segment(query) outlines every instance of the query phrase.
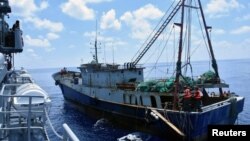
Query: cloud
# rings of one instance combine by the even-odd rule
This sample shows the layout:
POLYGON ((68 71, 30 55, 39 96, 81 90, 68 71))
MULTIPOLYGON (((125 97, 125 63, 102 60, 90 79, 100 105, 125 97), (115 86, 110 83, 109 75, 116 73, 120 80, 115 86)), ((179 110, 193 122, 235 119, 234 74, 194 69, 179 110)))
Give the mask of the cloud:
POLYGON ((120 20, 124 22, 129 26, 132 28, 132 35, 131 33, 132 38, 139 39, 145 39, 149 34, 152 31, 150 23, 149 24, 150 20, 160 19, 159 18, 163 16, 163 12, 161 11, 153 5, 152 4, 148 4, 132 12, 129 11, 124 13, 120 18, 120 20))
MULTIPOLYGON (((22 22, 22 24, 26 24, 26 25, 22 27, 32 26, 38 29, 45 30, 45 32, 49 32, 47 34, 37 38, 34 38, 27 34, 23 37, 25 46, 32 47, 39 47, 49 52, 55 49, 51 45, 50 40, 54 40, 59 38, 59 35, 55 33, 57 33, 62 31, 64 27, 62 23, 61 22, 57 22, 49 21, 51 20, 45 18, 43 19, 39 18, 37 14, 42 11, 48 8, 49 6, 49 1, 47 0, 42 0, 38 1, 32 0, 9 0, 10 5, 13 10, 13 15, 16 15, 22 22)), ((35 53, 34 49, 26 48, 27 52, 33 57, 40 57, 35 53)))
POLYGON ((233 43, 230 42, 225 40, 221 40, 223 41, 214 42, 214 46, 217 47, 221 48, 222 47, 234 47, 233 43))
POLYGON ((38 56, 35 52, 34 50, 29 48, 29 49, 26 50, 30 56, 31 55, 33 57, 38 57, 38 56))
MULTIPOLYGON (((243 40, 239 45, 246 49, 250 50, 249 46, 250 42, 250 38, 247 38, 243 40)), ((249 51, 244 53, 248 54, 248 59, 249 57, 249 51)))
POLYGON ((224 40, 219 42, 213 42, 216 44, 214 44, 216 48, 216 52, 217 59, 239 59, 248 58, 249 60, 249 54, 250 50, 249 46, 250 42, 250 38, 245 38, 247 39, 243 39, 239 42, 236 42, 224 40))
POLYGON ((226 33, 225 30, 221 29, 212 29, 212 33, 216 34, 217 35, 221 35, 226 33))
POLYGON ((111 2, 113 0, 82 0, 85 1, 87 3, 98 3, 107 2, 111 2))
POLYGON ((90 32, 84 32, 83 36, 84 35, 86 37, 95 37, 96 36, 96 32, 94 31, 90 32))
MULTIPOLYGON (((38 47, 43 48, 46 50, 44 51, 51 52, 53 50, 54 50, 56 49, 52 47, 50 41, 53 40, 60 38, 58 37, 60 36, 54 33, 47 33, 46 38, 42 36, 40 36, 37 38, 33 38, 29 35, 25 35, 24 37, 24 41, 25 45, 27 45, 29 47, 38 47)), ((31 50, 28 51, 31 52, 31 50)))
MULTIPOLYGON (((25 46, 26 45, 29 47, 39 47, 45 49, 45 51, 50 52, 56 49, 52 47, 51 48, 51 44, 49 40, 45 38, 41 37, 37 38, 32 38, 31 36, 27 35, 25 36, 24 37, 25 46)), ((33 49, 29 49, 28 53, 29 52, 32 52, 32 50, 34 51, 33 49)))
POLYGON ((152 20, 157 19, 161 17, 162 17, 163 13, 164 12, 162 12, 157 8, 153 5, 152 4, 148 4, 144 6, 145 7, 140 8, 137 10, 133 12, 133 13, 136 18, 143 19, 150 19, 152 20))
POLYGON ((35 51, 32 49, 26 49, 28 50, 26 51, 31 53, 35 51))
MULTIPOLYGON (((108 47, 115 46, 122 46, 126 44, 127 44, 127 43, 123 41, 118 38, 110 37, 99 35, 98 36, 98 42, 102 43, 100 44, 105 44, 105 46, 110 46, 108 47)), ((96 32, 94 31, 90 32, 86 32, 83 34, 84 36, 89 38, 93 40, 94 38, 95 40, 96 32)))
POLYGON ((12 8, 13 6, 14 12, 14 14, 19 15, 17 16, 28 17, 33 15, 38 11, 40 11, 45 9, 49 6, 48 2, 43 0, 40 4, 39 6, 35 4, 34 0, 9 0, 9 3, 12 8))
POLYGON ((239 34, 250 33, 250 26, 242 26, 237 29, 231 31, 231 34, 239 34))
POLYGON ((36 13, 46 9, 49 7, 49 4, 47 0, 42 0, 37 6, 36 3, 35 4, 34 0, 10 0, 10 6, 14 8, 12 9, 15 9, 14 13, 24 19, 23 21, 32 23, 34 26, 35 27, 39 29, 45 29, 50 31, 51 32, 60 32, 62 31, 64 27, 62 23, 60 22, 54 22, 47 19, 42 19, 37 16, 36 13))
POLYGON ((62 23, 60 22, 53 22, 47 19, 41 19, 37 17, 28 17, 30 18, 26 18, 25 21, 30 22, 37 28, 40 29, 46 29, 52 32, 60 32, 62 31, 64 27, 62 23))
POLYGON ((45 39, 39 38, 33 38, 28 35, 24 36, 24 41, 26 45, 27 43, 27 46, 36 47, 42 47, 47 48, 45 47, 50 47, 51 45, 48 39, 44 38, 45 39))
POLYGON ((48 40, 54 40, 59 38, 59 35, 54 33, 47 33, 47 36, 48 40))
POLYGON ((245 21, 250 20, 250 14, 246 14, 248 15, 245 15, 241 17, 237 17, 236 20, 237 21, 245 21))
POLYGON ((48 8, 49 6, 48 2, 46 1, 42 1, 40 5, 40 10, 43 10, 48 8))
POLYGON ((244 7, 244 6, 240 4, 237 0, 210 0, 210 1, 207 5, 205 11, 206 12, 210 15, 211 18, 216 18, 228 15, 228 13, 232 10, 244 7))
POLYGON ((60 6, 63 13, 72 17, 79 20, 93 20, 95 17, 95 13, 93 9, 88 7, 87 4, 90 3, 96 3, 109 2, 112 0, 68 0, 68 1, 64 3, 60 6))
POLYGON ((74 18, 81 20, 90 20, 94 19, 95 15, 94 10, 90 8, 89 9, 86 5, 86 1, 82 0, 70 0, 67 2, 62 4, 61 6, 62 12, 74 18))
POLYGON ((116 18, 116 14, 114 9, 109 10, 107 13, 103 13, 101 20, 101 24, 100 25, 101 29, 108 29, 113 28, 117 30, 119 30, 121 28, 121 24, 119 20, 117 19, 116 18))

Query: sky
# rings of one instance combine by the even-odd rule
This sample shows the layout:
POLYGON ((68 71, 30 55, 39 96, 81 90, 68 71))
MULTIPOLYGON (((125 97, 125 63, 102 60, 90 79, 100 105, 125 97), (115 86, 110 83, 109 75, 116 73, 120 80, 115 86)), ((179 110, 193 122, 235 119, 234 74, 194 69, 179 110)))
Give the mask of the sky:
MULTIPOLYGON (((36 68, 67 67, 76 67, 83 63, 91 62, 93 57, 95 36, 97 32, 98 46, 98 56, 99 62, 108 63, 119 63, 130 62, 140 47, 145 47, 144 43, 157 24, 173 2, 176 4, 176 0, 85 0, 8 0, 12 10, 7 21, 11 27, 16 19, 20 20, 21 27, 23 31, 24 49, 23 53, 15 54, 15 67, 36 68)), ((250 0, 201 0, 206 18, 207 24, 212 27, 210 34, 215 56, 219 60, 243 59, 250 58, 250 11, 250 0)), ((179 37, 179 28, 172 23, 180 23, 180 16, 177 15, 173 22, 165 29, 157 42, 148 51, 139 64, 170 61, 175 61, 177 57, 175 47, 177 46, 179 37)), ((199 18, 195 18, 197 9, 192 11, 192 21, 197 21, 191 26, 194 36, 191 40, 191 52, 193 60, 205 60, 209 58, 206 47, 203 50, 201 43, 202 39, 197 36, 203 34, 199 31, 199 18)))

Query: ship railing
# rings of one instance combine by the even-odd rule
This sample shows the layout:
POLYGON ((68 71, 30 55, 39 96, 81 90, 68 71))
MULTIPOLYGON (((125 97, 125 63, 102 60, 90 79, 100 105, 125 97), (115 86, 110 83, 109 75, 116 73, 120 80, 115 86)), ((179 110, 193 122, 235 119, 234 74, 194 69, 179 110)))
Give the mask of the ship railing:
POLYGON ((43 120, 41 125, 32 126, 31 124, 32 120, 32 114, 42 113, 42 115, 44 115, 44 111, 42 111, 32 110, 32 99, 35 98, 44 98, 41 96, 24 96, 6 95, 1 95, 1 103, 3 103, 2 111, 0 111, 1 115, 1 119, 3 124, 3 127, 0 127, 0 130, 4 131, 8 131, 4 133, 7 135, 9 131, 10 130, 14 130, 27 129, 27 133, 28 141, 31 141, 31 130, 35 129, 39 129, 44 130, 45 121, 45 117, 43 117, 43 120), (10 106, 11 102, 10 98, 14 98, 17 97, 25 97, 29 99, 28 109, 26 110, 11 110, 14 109, 10 106), (12 124, 10 120, 10 115, 17 113, 21 116, 17 116, 19 117, 17 118, 22 117, 21 114, 27 114, 27 119, 26 124, 28 125, 24 126, 23 124, 15 125, 15 127, 11 127, 12 124))
POLYGON ((101 70, 105 71, 106 70, 123 70, 130 69, 143 68, 143 65, 141 64, 139 64, 135 66, 128 65, 124 64, 125 65, 110 65, 104 66, 103 64, 103 66, 99 68, 95 68, 94 70, 96 71, 96 70, 100 71, 101 70))
POLYGON ((9 80, 9 83, 21 84, 30 83, 34 83, 34 82, 30 77, 26 77, 16 76, 16 77, 9 80))
POLYGON ((234 100, 237 98, 234 97, 232 97, 223 101, 212 104, 207 106, 203 106, 201 109, 203 110, 201 111, 208 111, 213 109, 224 105, 229 104, 234 100))
MULTIPOLYGON (((41 131, 45 134, 46 134, 45 129, 45 119, 46 121, 45 113, 45 104, 43 104, 43 108, 44 110, 34 110, 32 107, 32 99, 37 98, 45 98, 42 96, 29 96, 11 95, 13 94, 12 92, 15 88, 16 87, 20 86, 20 84, 5 84, 2 88, 1 92, 0 93, 0 104, 1 109, 0 114, 0 120, 2 125, 0 127, 0 132, 1 138, 7 137, 10 131, 26 129, 27 131, 27 141, 31 141, 31 130, 37 129, 41 129, 41 131), (28 98, 29 104, 24 107, 29 109, 15 110, 15 109, 12 104, 12 98, 23 97, 24 97, 28 98), (31 125, 33 119, 32 114, 38 114, 42 115, 42 119, 41 124, 31 125), (10 119, 11 115, 12 114, 16 114, 16 113, 20 115, 16 118, 19 119, 19 123, 14 122, 12 123, 10 119), (20 118, 21 118, 25 119, 26 117, 26 122, 20 122, 20 118), (23 115, 27 115, 27 117, 22 116, 23 115)), ((46 137, 48 136, 45 136, 45 140, 49 140, 46 137)))
POLYGON ((64 130, 63 137, 63 141, 70 141, 68 140, 73 141, 80 141, 74 133, 66 123, 64 123, 63 126, 64 130))
MULTIPOLYGON (((22 84, 4 84, 0 92, 0 139, 6 137, 11 130, 22 130, 26 129, 27 131, 27 141, 31 141, 31 130, 38 129, 39 129, 43 132, 45 140, 49 140, 48 136, 46 130, 45 132, 46 119, 50 122, 45 104, 41 105, 43 106, 42 110, 35 110, 32 106, 32 99, 37 98, 45 98, 42 96, 27 96, 13 95, 12 91, 22 84), (28 98, 29 102, 25 107, 25 108, 29 108, 26 110, 15 110, 12 104, 12 100, 10 100, 16 97, 24 97, 28 98), (27 113, 26 121, 27 122, 15 123, 17 122, 13 123, 10 121, 10 115, 13 114, 19 114, 18 119, 20 119, 22 113, 23 115, 27 113), (31 116, 34 114, 38 114, 42 115, 37 118, 41 119, 40 124, 31 125, 33 124, 31 124, 34 118, 34 117, 31 116), (10 125, 12 125, 15 124, 14 128, 10 125), (27 125, 25 126, 24 127, 24 123, 27 125)), ((62 137, 60 139, 64 141, 80 141, 77 137, 69 127, 68 125, 64 123, 63 125, 64 133, 62 137)), ((52 126, 51 122, 50 125, 52 126)))
POLYGON ((118 69, 125 69, 138 68, 144 68, 142 64, 138 64, 134 66, 132 66, 129 64, 124 63, 126 64, 119 66, 118 65, 118 69))

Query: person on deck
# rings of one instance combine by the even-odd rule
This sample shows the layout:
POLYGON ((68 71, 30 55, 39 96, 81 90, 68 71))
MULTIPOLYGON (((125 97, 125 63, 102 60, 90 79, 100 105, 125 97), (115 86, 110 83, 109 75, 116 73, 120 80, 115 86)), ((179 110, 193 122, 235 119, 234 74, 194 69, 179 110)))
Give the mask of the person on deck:
POLYGON ((19 20, 16 20, 15 24, 13 24, 12 29, 14 31, 16 30, 14 29, 19 29, 20 28, 20 24, 19 20))
POLYGON ((191 98, 192 96, 190 88, 186 86, 184 86, 184 90, 183 103, 183 110, 186 111, 190 111, 191 109, 191 98))
POLYGON ((203 94, 199 89, 198 87, 195 87, 194 97, 195 105, 195 110, 201 112, 202 110, 201 111, 202 102, 202 98, 203 94))

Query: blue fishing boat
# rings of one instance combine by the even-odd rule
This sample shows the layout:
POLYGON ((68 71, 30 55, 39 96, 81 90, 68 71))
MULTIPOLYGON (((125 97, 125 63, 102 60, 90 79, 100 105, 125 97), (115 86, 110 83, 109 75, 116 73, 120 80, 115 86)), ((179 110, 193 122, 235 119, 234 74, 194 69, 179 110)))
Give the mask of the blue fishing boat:
MULTIPOLYGON (((207 25, 200 0, 182 0, 173 2, 176 4, 171 6, 172 11, 163 17, 160 23, 143 45, 144 47, 137 55, 137 57, 131 62, 120 65, 112 63, 101 63, 98 61, 97 46, 97 35, 95 42, 95 52, 93 61, 90 63, 82 64, 77 68, 81 71, 70 71, 65 68, 53 74, 55 84, 59 86, 65 99, 86 108, 91 109, 110 116, 113 121, 121 122, 125 125, 135 129, 157 134, 168 139, 179 140, 207 140, 208 125, 221 125, 234 124, 240 112, 242 112, 244 104, 244 98, 229 90, 229 85, 224 82, 220 77, 217 64, 211 42, 209 32, 211 28, 207 25), (179 28, 179 38, 176 68, 173 76, 162 79, 157 79, 148 81, 144 80, 144 66, 138 64, 139 62, 177 14, 181 15, 181 19, 179 23, 174 23, 174 26, 179 28), (190 30, 191 26, 184 22, 192 20, 186 20, 185 15, 188 15, 192 10, 198 13, 201 27, 203 27, 202 31, 205 44, 208 46, 209 56, 211 56, 211 65, 213 69, 203 73, 197 77, 193 77, 192 72, 192 67, 189 54, 186 61, 183 61, 183 55, 184 41, 191 42, 190 38, 185 36, 191 36, 190 30), (185 73, 183 69, 189 67, 191 74, 190 76, 185 73)), ((187 48, 194 44, 188 42, 187 48)))

